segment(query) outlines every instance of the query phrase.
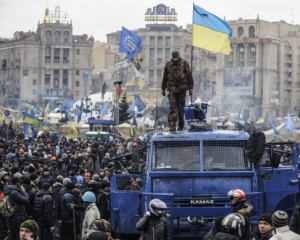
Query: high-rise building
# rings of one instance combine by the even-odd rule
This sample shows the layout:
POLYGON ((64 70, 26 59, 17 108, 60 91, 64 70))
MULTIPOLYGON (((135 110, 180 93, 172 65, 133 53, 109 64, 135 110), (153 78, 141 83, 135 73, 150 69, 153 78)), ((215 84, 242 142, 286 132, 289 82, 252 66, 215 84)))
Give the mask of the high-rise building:
POLYGON ((272 22, 261 20, 257 16, 257 19, 240 19, 233 21, 227 21, 232 28, 233 38, 231 41, 231 52, 229 56, 218 54, 217 59, 216 75, 217 81, 217 90, 220 94, 219 99, 219 104, 222 108, 233 112, 237 112, 242 108, 250 110, 243 118, 253 120, 262 116, 267 117, 284 117, 288 112, 293 113, 300 110, 300 36, 299 25, 289 24, 284 21, 272 22))
POLYGON ((36 102, 39 106, 45 106, 48 100, 61 100, 73 97, 75 101, 90 93, 90 83, 84 83, 83 77, 83 73, 91 76, 92 72, 92 54, 94 38, 92 37, 88 38, 87 34, 79 35, 73 35, 73 30, 72 21, 68 22, 66 18, 61 18, 67 14, 60 14, 60 8, 56 7, 54 12, 51 15, 46 7, 44 19, 38 23, 37 32, 28 32, 16 31, 12 39, 0 41, 0 56, 1 60, 0 77, 0 103, 13 108, 18 108, 24 100, 28 100, 36 102))

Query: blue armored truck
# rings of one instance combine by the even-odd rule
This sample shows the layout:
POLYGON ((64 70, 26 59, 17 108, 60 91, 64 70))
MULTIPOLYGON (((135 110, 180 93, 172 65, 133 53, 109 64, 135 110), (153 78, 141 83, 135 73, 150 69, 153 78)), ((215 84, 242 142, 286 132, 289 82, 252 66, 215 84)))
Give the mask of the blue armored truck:
POLYGON ((158 198, 165 202, 167 207, 168 222, 172 239, 201 239, 210 229, 214 224, 215 217, 225 216, 233 211, 227 193, 233 189, 241 189, 247 194, 247 202, 253 206, 251 217, 251 230, 256 231, 259 216, 265 213, 272 213, 277 210, 283 210, 291 215, 296 203, 296 197, 299 190, 296 143, 292 142, 263 144, 263 151, 257 162, 250 160, 247 145, 249 134, 245 132, 225 130, 213 130, 205 121, 205 116, 207 104, 201 102, 199 106, 193 105, 186 107, 185 114, 189 127, 189 131, 167 132, 158 133, 154 135, 148 148, 146 170, 141 174, 116 174, 111 179, 111 227, 114 232, 123 236, 130 236, 129 240, 139 235, 136 225, 137 221, 145 214, 149 202, 154 198, 158 198), (122 184, 137 184, 137 178, 139 182, 139 187, 134 189, 122 186, 122 184))

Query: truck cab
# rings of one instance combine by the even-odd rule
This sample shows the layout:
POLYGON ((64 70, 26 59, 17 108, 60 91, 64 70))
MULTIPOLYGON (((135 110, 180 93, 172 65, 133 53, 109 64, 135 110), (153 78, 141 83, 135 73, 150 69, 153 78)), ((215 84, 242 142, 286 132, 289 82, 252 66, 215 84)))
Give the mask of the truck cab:
POLYGON ((284 210, 291 216, 296 203, 296 196, 299 190, 296 143, 292 142, 267 144, 263 146, 264 151, 258 162, 249 161, 247 150, 247 143, 249 136, 246 132, 223 130, 213 130, 207 131, 187 131, 158 133, 153 136, 148 151, 146 170, 144 174, 115 174, 111 179, 111 226, 114 232, 122 234, 139 234, 135 227, 138 220, 145 214, 149 202, 154 198, 158 198, 165 202, 167 206, 166 212, 172 239, 198 239, 206 234, 214 224, 214 220, 219 216, 225 216, 234 211, 229 202, 228 192, 233 189, 242 189, 247 195, 247 203, 253 206, 250 222, 252 230, 256 229, 259 217, 264 213, 272 213, 277 210, 284 210), (141 179, 140 189, 129 190, 121 185, 134 183, 137 178, 141 179))

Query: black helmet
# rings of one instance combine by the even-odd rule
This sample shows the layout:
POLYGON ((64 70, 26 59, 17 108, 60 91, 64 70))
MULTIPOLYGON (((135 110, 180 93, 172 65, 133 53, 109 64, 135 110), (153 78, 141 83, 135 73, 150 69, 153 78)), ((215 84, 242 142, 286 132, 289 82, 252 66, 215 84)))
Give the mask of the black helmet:
POLYGON ((91 180, 88 182, 88 186, 93 185, 97 185, 98 184, 95 180, 91 180))
POLYGON ((243 236, 245 229, 245 221, 244 217, 240 214, 236 213, 233 213, 228 215, 223 219, 222 224, 222 232, 227 232, 231 234, 235 235, 240 238, 243 236))

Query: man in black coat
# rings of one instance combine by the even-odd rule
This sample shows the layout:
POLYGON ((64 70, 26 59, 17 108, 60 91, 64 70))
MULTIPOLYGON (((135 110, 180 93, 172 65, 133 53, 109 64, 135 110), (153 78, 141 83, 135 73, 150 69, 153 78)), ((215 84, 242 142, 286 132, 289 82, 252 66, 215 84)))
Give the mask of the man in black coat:
POLYGON ((16 177, 13 177, 10 182, 11 184, 4 189, 4 195, 9 197, 10 204, 14 207, 14 211, 12 215, 8 220, 9 224, 9 230, 10 234, 7 239, 10 240, 19 240, 19 236, 20 226, 22 222, 26 220, 26 214, 25 207, 29 202, 28 194, 26 192, 24 188, 20 179, 16 177))
POLYGON ((34 202, 35 196, 37 191, 31 187, 30 182, 31 184, 30 178, 24 176, 21 178, 23 182, 23 186, 25 189, 28 195, 29 199, 29 204, 25 207, 27 215, 28 218, 33 219, 34 213, 34 202))
POLYGON ((36 221, 39 227, 39 240, 48 240, 51 234, 54 230, 55 223, 55 219, 53 205, 52 191, 52 187, 49 183, 45 183, 42 185, 42 189, 37 192, 36 195, 34 203, 34 208, 36 221))

